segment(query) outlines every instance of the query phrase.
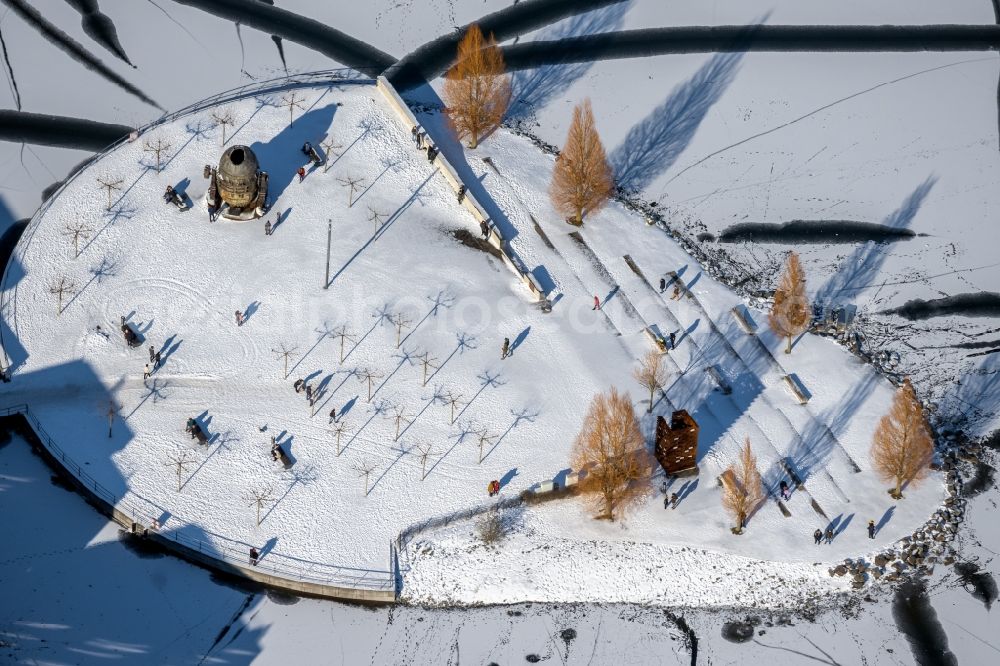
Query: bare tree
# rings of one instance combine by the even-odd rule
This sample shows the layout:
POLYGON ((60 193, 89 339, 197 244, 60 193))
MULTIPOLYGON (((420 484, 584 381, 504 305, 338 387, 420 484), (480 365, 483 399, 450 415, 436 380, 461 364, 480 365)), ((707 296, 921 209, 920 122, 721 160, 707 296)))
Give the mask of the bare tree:
POLYGON ((163 466, 175 468, 177 476, 177 491, 180 492, 182 488, 182 478, 188 467, 194 464, 195 461, 192 458, 190 452, 184 449, 180 449, 173 452, 168 458, 168 461, 163 466))
POLYGON ((794 252, 790 252, 775 292, 773 304, 768 318, 770 327, 775 334, 787 338, 786 354, 791 354, 793 337, 802 333, 808 329, 811 318, 810 306, 806 291, 806 283, 803 270, 798 255, 794 252))
POLYGON ((226 140, 227 128, 230 126, 234 126, 235 122, 233 114, 231 109, 227 108, 223 109, 221 108, 213 111, 211 116, 216 125, 222 127, 222 146, 225 146, 226 140))
POLYGON ((331 154, 339 158, 342 153, 336 152, 343 147, 341 144, 335 144, 332 139, 328 141, 321 143, 326 157, 324 164, 324 173, 326 173, 332 165, 330 158, 331 154))
POLYGON ((564 147, 556 160, 549 192, 554 206, 571 224, 582 225, 585 217, 603 207, 613 191, 614 183, 611 169, 599 136, 596 130, 589 100, 585 100, 573 110, 573 118, 564 147))
POLYGON ((495 504, 481 516, 480 516, 476 523, 476 527, 479 538, 483 543, 488 545, 496 543, 503 539, 507 533, 507 526, 504 521, 499 504, 495 504))
POLYGON ((368 485, 370 476, 378 467, 369 461, 362 459, 355 463, 353 467, 358 474, 365 479, 365 496, 369 495, 369 487, 368 485))
POLYGON ((463 396, 460 394, 454 394, 449 391, 443 397, 444 403, 451 406, 451 411, 450 424, 454 424, 457 405, 461 403, 463 396))
POLYGON ((289 349, 283 342, 278 349, 274 349, 270 350, 280 359, 283 359, 284 367, 283 374, 283 378, 287 380, 288 374, 288 363, 290 358, 296 356, 298 347, 293 347, 289 349))
POLYGON ((164 142, 162 138, 158 138, 154 144, 148 141, 144 142, 143 151, 151 153, 155 155, 156 163, 156 170, 159 174, 161 170, 161 160, 162 154, 169 150, 171 146, 171 144, 164 142))
POLYGON ((424 443, 417 446, 420 455, 421 467, 421 480, 426 479, 426 463, 428 459, 432 454, 433 448, 431 444, 424 443))
POLYGON ((358 370, 357 375, 361 381, 366 381, 368 388, 368 395, 367 402, 371 402, 372 398, 373 380, 383 376, 367 368, 358 370))
POLYGON ((736 526, 731 530, 735 534, 741 534, 748 518, 753 512, 765 499, 765 494, 755 455, 753 454, 750 441, 747 436, 744 446, 740 451, 739 459, 722 474, 723 486, 722 502, 724 507, 734 519, 736 526))
POLYGON ((297 92, 293 91, 290 95, 287 94, 283 96, 280 106, 287 106, 289 109, 290 118, 289 127, 293 126, 293 113, 295 108, 304 109, 302 102, 305 100, 297 98, 297 92))
POLYGON ((113 433, 112 432, 113 424, 115 416, 121 411, 121 405, 117 404, 114 400, 109 400, 105 412, 108 419, 108 438, 112 438, 113 433))
POLYGON ((399 349, 401 342, 401 334, 404 328, 408 326, 413 321, 401 313, 397 313, 389 318, 396 329, 397 334, 396 339, 396 349, 399 349))
POLYGON ((582 429, 573 444, 572 467, 585 473, 579 484, 580 491, 592 499, 593 504, 601 511, 598 517, 614 520, 616 516, 648 495, 650 488, 649 478, 653 465, 653 458, 647 449, 631 402, 627 394, 619 394, 613 386, 609 392, 595 396, 588 410, 582 429))
POLYGON ((927 476, 934 451, 932 435, 921 404, 910 381, 907 377, 894 397, 889 413, 881 417, 875 432, 871 449, 871 455, 874 469, 883 480, 891 481, 896 485, 888 491, 894 499, 902 499, 902 488, 904 484, 918 482, 927 476))
POLYGON ((336 437, 336 455, 339 457, 342 451, 341 446, 342 435, 351 433, 351 428, 345 423, 342 421, 335 425, 334 430, 336 437))
POLYGON ((338 182, 349 189, 349 208, 353 206, 354 196, 365 184, 364 179, 360 178, 356 178, 352 176, 350 176, 343 178, 337 178, 338 182))
POLYGON ((248 502, 249 507, 256 506, 256 523, 258 527, 261 523, 261 510, 265 505, 274 501, 272 493, 274 489, 269 485, 252 488, 248 494, 244 496, 244 500, 248 502))
POLYGON ((340 338, 340 363, 343 363, 345 356, 345 340, 349 339, 353 341, 354 339, 346 325, 338 326, 333 332, 331 337, 340 338))
POLYGON ((656 389, 662 387, 668 379, 668 372, 664 364, 662 355, 654 350, 649 350, 641 361, 639 366, 632 373, 637 382, 649 391, 649 402, 647 413, 651 413, 653 405, 653 399, 656 389))
POLYGON ((478 443, 479 455, 478 464, 482 464, 483 459, 484 444, 488 443, 493 443, 497 436, 489 434, 488 430, 485 429, 478 434, 478 443))
POLYGON ((394 442, 398 441, 400 434, 401 423, 405 422, 409 423, 413 421, 407 416, 404 406, 395 406, 393 412, 394 410, 393 418, 395 422, 395 431, 394 442))
POLYGON ((426 386, 428 378, 428 368, 432 367, 436 369, 439 367, 435 365, 438 360, 436 357, 431 357, 427 351, 419 357, 423 368, 423 375, 422 386, 426 386))
POLYGON ((114 191, 121 191, 124 180, 120 178, 115 180, 108 177, 98 177, 97 181, 100 187, 106 190, 108 198, 107 210, 110 210, 112 205, 112 195, 114 191))
POLYGON ((49 293, 57 296, 57 307, 58 305, 57 315, 60 315, 63 310, 63 300, 65 295, 74 293, 76 288, 74 283, 65 277, 61 277, 50 284, 49 293))
POLYGON ((65 225, 64 235, 71 237, 74 247, 75 257, 79 257, 79 241, 88 239, 93 231, 93 229, 87 226, 83 222, 77 221, 73 224, 69 224, 65 225))
POLYGON ((478 25, 472 24, 458 45, 456 61, 446 73, 443 94, 449 123, 460 139, 468 137, 470 149, 476 148, 480 139, 500 126, 511 99, 511 85, 500 49, 493 35, 487 41, 478 25))
POLYGON ((368 206, 368 210, 369 214, 368 219, 369 221, 373 222, 375 231, 377 231, 382 222, 389 217, 389 214, 383 213, 378 212, 370 206, 368 206))

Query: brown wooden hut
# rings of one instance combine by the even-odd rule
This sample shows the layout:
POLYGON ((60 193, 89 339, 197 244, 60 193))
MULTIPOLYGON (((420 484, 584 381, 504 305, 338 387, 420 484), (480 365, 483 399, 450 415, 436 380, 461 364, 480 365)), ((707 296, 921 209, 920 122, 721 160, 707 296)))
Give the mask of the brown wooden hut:
POLYGON ((686 410, 674 411, 669 425, 661 415, 657 419, 655 457, 668 476, 686 476, 698 474, 697 459, 699 426, 686 410))

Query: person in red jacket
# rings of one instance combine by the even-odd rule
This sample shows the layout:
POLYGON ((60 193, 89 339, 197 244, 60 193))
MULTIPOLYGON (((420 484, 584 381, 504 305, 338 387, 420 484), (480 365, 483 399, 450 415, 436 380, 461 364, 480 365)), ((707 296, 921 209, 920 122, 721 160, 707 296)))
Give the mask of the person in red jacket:
POLYGON ((599 298, 596 294, 594 297, 594 305, 592 309, 593 310, 601 309, 600 308, 600 300, 599 298))

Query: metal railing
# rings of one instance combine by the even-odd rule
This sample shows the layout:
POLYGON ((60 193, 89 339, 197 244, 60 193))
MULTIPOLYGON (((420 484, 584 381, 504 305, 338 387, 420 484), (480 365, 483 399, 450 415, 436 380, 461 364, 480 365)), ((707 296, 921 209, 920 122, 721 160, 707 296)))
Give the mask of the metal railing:
MULTIPOLYGON (((273 552, 265 552, 254 570, 280 578, 312 584, 360 590, 396 592, 396 579, 392 571, 348 567, 301 560, 273 552)), ((26 403, 0 409, 0 416, 22 415, 46 449, 87 491, 107 503, 115 510, 145 528, 149 528, 158 517, 136 503, 111 491, 89 474, 50 437, 26 403)), ((171 513, 169 522, 179 526, 169 529, 160 529, 155 532, 158 536, 209 557, 239 568, 247 568, 250 545, 217 535, 208 541, 187 536, 180 531, 185 527, 193 524, 171 513)))

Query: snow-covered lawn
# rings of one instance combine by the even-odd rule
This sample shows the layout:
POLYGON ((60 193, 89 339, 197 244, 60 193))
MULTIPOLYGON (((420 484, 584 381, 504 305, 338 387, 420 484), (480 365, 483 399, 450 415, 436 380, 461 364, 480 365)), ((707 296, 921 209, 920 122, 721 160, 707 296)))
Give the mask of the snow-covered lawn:
POLYGON ((550 208, 544 191, 552 161, 523 138, 499 131, 480 155, 493 157, 494 172, 470 155, 469 164, 503 212, 497 222, 519 256, 552 289, 553 313, 542 313, 502 263, 453 239, 453 230, 479 231, 370 85, 346 85, 299 90, 306 103, 290 129, 280 95, 231 103, 239 129, 229 142, 250 145, 271 177, 273 236, 264 237, 262 223, 207 222, 202 165, 216 162, 221 151, 218 131, 195 132, 209 111, 175 121, 117 149, 78 177, 29 230, 5 287, 15 303, 4 312, 24 351, 13 350, 19 376, 2 390, 4 403, 27 401, 55 440, 103 484, 189 538, 264 546, 266 559, 372 568, 387 567, 390 541, 407 526, 486 502, 486 482, 501 478, 505 497, 566 472, 570 447, 591 395, 613 384, 641 395, 629 372, 648 347, 644 325, 678 333, 678 349, 668 356, 672 379, 655 413, 687 408, 701 424, 700 478, 670 486, 684 496, 677 510, 665 513, 658 495, 621 523, 594 522, 575 500, 529 509, 523 530, 504 557, 435 559, 412 547, 403 555, 415 597, 424 600, 606 599, 717 604, 748 602, 782 605, 766 598, 776 576, 799 581, 799 592, 840 589, 817 563, 869 552, 910 532, 928 516, 944 493, 936 475, 895 507, 868 466, 867 449, 874 423, 891 400, 892 387, 832 341, 805 336, 788 357, 771 335, 746 336, 728 312, 740 299, 706 275, 666 234, 615 204, 588 222, 576 239, 550 208), (780 459, 788 457, 807 483, 789 502, 789 519, 771 501, 755 515, 745 536, 730 536, 715 480, 749 435, 768 483, 777 486, 780 459), (304 140, 340 146, 329 173, 313 169, 301 184, 294 175, 304 140), (696 298, 675 301, 651 287, 666 270, 680 271, 696 298), (160 195, 167 184, 185 184, 195 207, 183 213, 162 203, 160 195), (151 171, 143 144, 161 138, 173 146, 164 172, 151 171), (96 178, 124 178, 122 197, 108 214, 96 178), (77 291, 59 316, 49 286, 65 275, 77 291), (200 417, 213 439, 201 449, 182 431, 187 417, 200 417), (794 372, 813 395, 808 407, 797 404, 780 379, 794 372), (273 497, 258 528, 246 495, 267 486, 273 497), (64 230, 76 220, 94 229, 77 258, 64 230), (128 350, 117 331, 122 315, 146 338, 141 348, 128 350), (291 383, 305 377, 321 394, 315 416, 291 383), (273 434, 296 461, 289 472, 271 460, 267 450, 273 434), (164 352, 165 366, 144 383, 142 373, 149 345, 164 352), (639 585, 650 566, 663 588, 686 587, 684 595, 653 594, 639 585), (327 413, 334 406, 348 427, 340 457, 327 413), (330 285, 322 289, 327 220, 334 226, 330 285), (839 536, 816 553, 810 533, 830 522, 839 536), (365 189, 351 208, 341 178, 365 178, 365 189), (734 388, 723 396, 705 369, 715 364, 734 388), (122 407, 109 440, 105 415, 110 397, 122 407), (193 460, 180 477, 167 464, 181 450, 193 460), (437 360, 424 387, 418 355, 426 351, 437 360), (606 587, 583 584, 612 569, 621 577, 606 587), (408 318, 398 350, 396 328, 380 312, 408 318), (864 524, 885 518, 877 542, 867 541, 864 524), (287 378, 275 352, 296 347, 287 378), (713 565, 742 575, 705 578, 698 572, 713 565), (342 363, 340 339, 327 334, 343 324, 350 329, 342 363), (505 336, 515 344, 512 358, 501 362, 498 347, 505 336), (560 557, 547 566, 537 554, 551 542, 560 557), (357 465, 374 464, 367 496, 357 465), (757 580, 757 590, 734 591, 732 581, 757 580), (372 399, 356 371, 373 371, 372 399), (421 481, 420 445, 433 447, 421 481), (543 243, 528 214, 536 218, 554 248, 543 243), (250 314, 242 328, 233 322, 236 309, 250 314), (607 302, 601 311, 590 310, 594 293, 607 302), (461 396, 453 418, 445 395, 461 396))

